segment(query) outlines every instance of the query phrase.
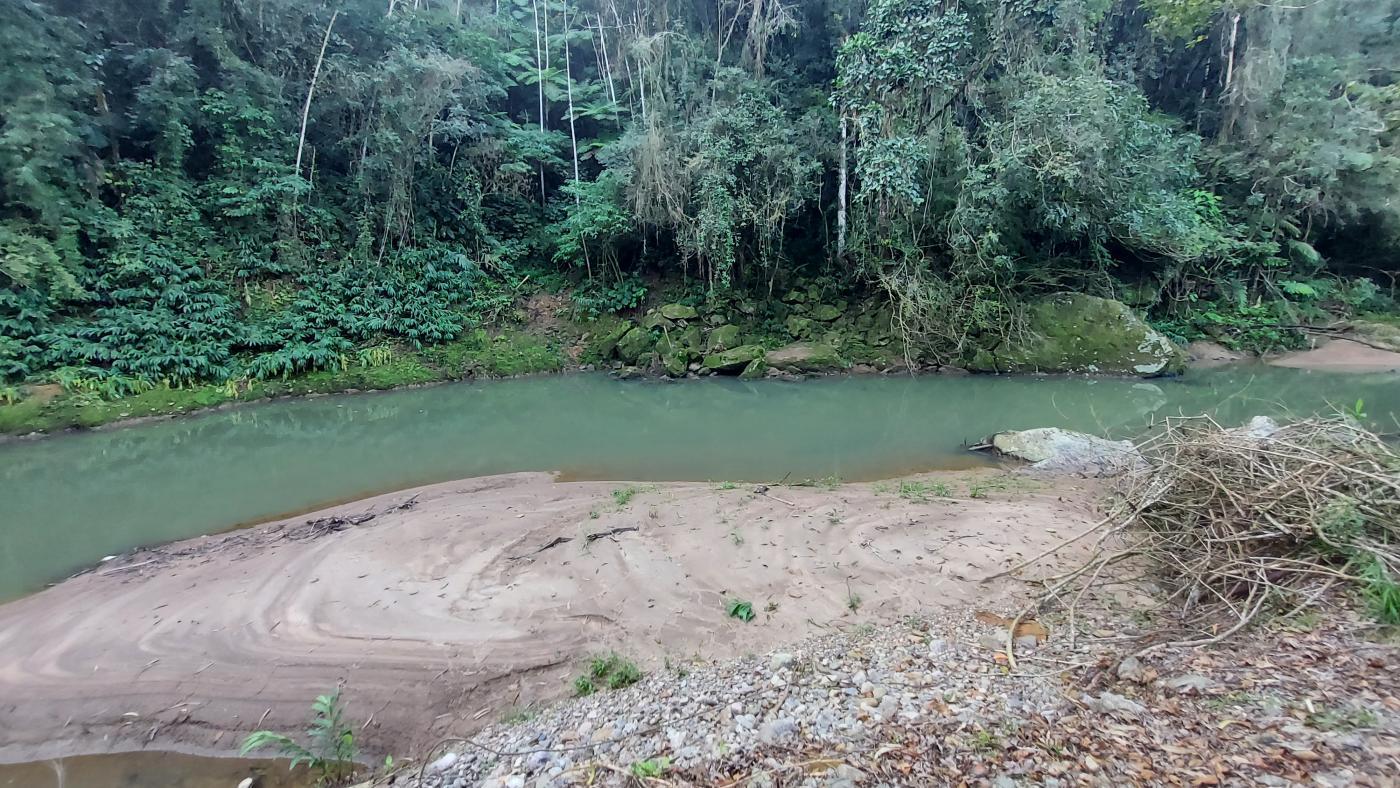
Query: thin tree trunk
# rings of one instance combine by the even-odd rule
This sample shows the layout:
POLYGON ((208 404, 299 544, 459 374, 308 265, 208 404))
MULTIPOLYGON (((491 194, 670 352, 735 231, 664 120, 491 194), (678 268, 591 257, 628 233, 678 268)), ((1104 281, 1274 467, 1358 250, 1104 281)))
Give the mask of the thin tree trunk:
MULTIPOLYGON (((538 0, 532 0, 535 28, 536 48, 537 84, 538 93, 540 129, 542 133, 546 132, 545 103, 543 85, 543 73, 541 41, 541 33, 538 0)), ((542 160, 539 165, 541 206, 545 206, 545 174, 542 160)))
POLYGON ((1233 82, 1233 76, 1239 25, 1241 17, 1240 12, 1230 12, 1230 31, 1222 97, 1227 103, 1226 116, 1221 125, 1219 138, 1222 143, 1228 141, 1237 118, 1239 92, 1234 89, 1233 82))
POLYGON ((572 96, 571 58, 568 40, 569 32, 567 1, 563 3, 564 51, 566 70, 566 87, 567 103, 571 143, 575 190, 574 195, 576 206, 580 203, 580 196, 578 190, 580 179, 577 139, 574 114, 574 106, 572 96))
POLYGON ((601 14, 597 14, 596 19, 599 35, 603 72, 605 76, 611 102, 617 105, 617 99, 607 46, 607 42, 601 18, 601 14))
POLYGON ((310 108, 314 92, 326 51, 334 22, 338 16, 338 11, 334 11, 327 26, 317 60, 314 66, 303 108, 299 138, 294 167, 294 172, 300 175, 310 108))
POLYGON ((847 163, 848 135, 847 117, 843 111, 840 120, 840 130, 841 142, 839 158, 839 173, 837 219, 838 230, 837 247, 837 259, 843 259, 845 255, 847 227, 847 199, 848 167, 847 163))

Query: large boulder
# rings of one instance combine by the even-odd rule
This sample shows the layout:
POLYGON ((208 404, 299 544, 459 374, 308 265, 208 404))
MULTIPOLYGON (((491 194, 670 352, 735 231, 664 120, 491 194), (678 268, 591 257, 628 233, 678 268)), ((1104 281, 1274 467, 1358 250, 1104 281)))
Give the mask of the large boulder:
POLYGON ((702 363, 704 368, 720 374, 738 374, 753 361, 764 356, 764 349, 757 345, 745 345, 705 356, 702 363))
POLYGON ((634 327, 625 333, 617 343, 616 352, 619 359, 628 365, 636 364, 639 359, 653 348, 656 342, 654 335, 646 329, 641 327, 634 327))
POLYGON ((843 370, 850 366, 850 362, 841 356, 835 348, 828 344, 810 343, 796 343, 765 353, 764 360, 768 367, 788 372, 831 372, 843 370))
POLYGON ((716 327, 710 333, 708 338, 707 351, 713 353, 731 349, 741 344, 741 330, 737 325, 728 324, 716 327))
POLYGON ((968 363, 970 370, 986 372, 1062 372, 1116 374, 1149 377, 1178 374, 1185 370, 1187 355, 1169 339, 1152 328, 1122 302, 1081 294, 1064 293, 1051 296, 1033 304, 1030 309, 1024 339, 1004 341, 993 347, 979 349, 968 363))
POLYGON ((836 306, 828 304, 818 304, 811 307, 809 314, 812 319, 821 322, 830 322, 835 320, 842 315, 842 310, 836 306))
POLYGON ((697 318, 699 314, 695 308, 684 304, 675 303, 664 305, 660 307, 660 314, 664 317, 671 320, 688 320, 697 318))
POLYGON ((1113 441, 1087 434, 1056 428, 1037 428, 1027 430, 1002 432, 994 435, 988 443, 1001 454, 1029 462, 1035 471, 1063 473, 1077 473, 1096 476, 1114 475, 1135 468, 1144 460, 1134 445, 1128 441, 1113 441))

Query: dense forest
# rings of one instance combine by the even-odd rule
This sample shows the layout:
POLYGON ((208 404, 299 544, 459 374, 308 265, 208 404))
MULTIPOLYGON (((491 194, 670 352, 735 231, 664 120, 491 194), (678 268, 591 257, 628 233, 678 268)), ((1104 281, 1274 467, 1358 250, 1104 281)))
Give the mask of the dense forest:
POLYGON ((1333 314, 1392 310, 1400 261, 1400 1, 1326 0, 1295 4, 1236 0, 815 0, 0 0, 0 382, 51 381, 118 394, 150 386, 269 378, 331 366, 386 347, 434 345, 504 318, 520 295, 540 286, 567 292, 580 317, 633 309, 662 281, 704 298, 741 294, 760 301, 798 281, 818 280, 887 301, 908 341, 933 358, 955 358, 980 336, 1008 330, 1029 297, 1067 289, 1125 300, 1177 339, 1219 334, 1253 346, 1286 341, 1283 327, 1333 314))

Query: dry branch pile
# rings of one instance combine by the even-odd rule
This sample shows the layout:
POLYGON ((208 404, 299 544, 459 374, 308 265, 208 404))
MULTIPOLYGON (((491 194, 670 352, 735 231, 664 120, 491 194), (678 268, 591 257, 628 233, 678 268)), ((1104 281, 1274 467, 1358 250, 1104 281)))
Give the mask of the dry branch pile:
POLYGON ((1199 644, 1221 640, 1248 625, 1265 609, 1293 613, 1317 602, 1328 589, 1346 583, 1360 588, 1381 620, 1400 624, 1400 455, 1379 436, 1344 418, 1309 419, 1278 428, 1264 419, 1244 428, 1226 429, 1208 417, 1168 419, 1140 448, 1148 463, 1120 481, 1120 510, 1097 527, 1098 539, 1088 562, 1050 582, 1041 604, 1099 583, 1107 565, 1140 556, 1159 566, 1170 593, 1163 605, 1177 608, 1189 638, 1177 644, 1199 644))

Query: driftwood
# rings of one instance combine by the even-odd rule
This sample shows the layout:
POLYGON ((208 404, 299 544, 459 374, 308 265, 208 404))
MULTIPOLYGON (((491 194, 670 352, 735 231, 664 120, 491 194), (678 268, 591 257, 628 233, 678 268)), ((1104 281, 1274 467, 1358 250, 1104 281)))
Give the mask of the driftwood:
POLYGON ((1108 516, 1044 554, 1000 574, 1013 573, 1070 544, 1096 535, 1087 560, 1068 572, 1044 580, 1046 589, 1023 617, 1055 602, 1067 602, 1072 632, 1075 606, 1089 588, 1111 581, 1103 570, 1128 559, 1144 560, 1156 568, 1169 594, 1162 604, 1175 610, 1177 632, 1143 651, 1168 646, 1196 646, 1219 642, 1250 626, 1271 604, 1290 616, 1318 603, 1329 588, 1352 585, 1377 606, 1400 604, 1400 464, 1400 453, 1381 437, 1347 418, 1313 418, 1262 433, 1245 428, 1227 429, 1205 417, 1166 419, 1140 447, 1147 464, 1119 480, 1116 508, 1108 516))

